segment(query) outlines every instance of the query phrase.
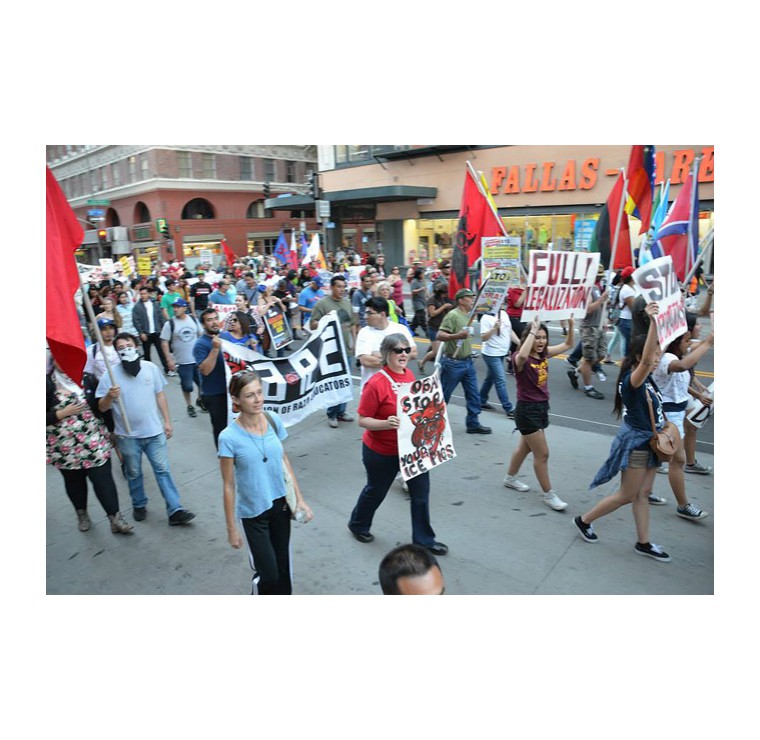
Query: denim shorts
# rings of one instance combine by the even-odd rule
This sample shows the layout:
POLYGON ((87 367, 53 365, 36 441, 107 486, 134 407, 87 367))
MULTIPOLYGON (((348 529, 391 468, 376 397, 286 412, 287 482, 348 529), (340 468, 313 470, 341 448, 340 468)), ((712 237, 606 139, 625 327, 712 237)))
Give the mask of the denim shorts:
POLYGON ((180 380, 182 390, 187 393, 191 393, 193 390, 193 385, 194 375, 196 368, 196 364, 181 364, 177 366, 177 370, 180 380))
POLYGON ((538 402, 518 401, 515 407, 515 417, 514 419, 517 430, 523 435, 528 435, 544 429, 549 426, 549 405, 548 401, 538 402))

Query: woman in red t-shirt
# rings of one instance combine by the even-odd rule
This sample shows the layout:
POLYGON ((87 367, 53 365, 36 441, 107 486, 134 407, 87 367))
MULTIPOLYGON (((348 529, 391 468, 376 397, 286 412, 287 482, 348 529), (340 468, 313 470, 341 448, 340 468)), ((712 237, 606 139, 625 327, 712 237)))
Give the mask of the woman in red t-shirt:
POLYGON ((506 487, 523 492, 530 490, 529 486, 516 477, 523 462, 529 453, 533 453, 535 473, 543 492, 543 500, 551 508, 557 511, 564 510, 568 505, 558 497, 550 482, 548 467, 549 450, 544 430, 549 424, 548 359, 574 347, 574 320, 570 317, 568 334, 563 344, 548 346, 548 328, 535 316, 533 320, 523 331, 518 351, 513 353, 512 360, 515 372, 517 391, 517 404, 515 408, 515 424, 521 435, 519 444, 512 455, 504 483, 506 487))
MULTIPOLYGON (((383 339, 380 349, 383 368, 365 384, 358 407, 359 425, 364 428, 362 458, 367 475, 367 482, 360 494, 349 521, 348 528, 359 542, 370 543, 375 539, 370 530, 375 512, 382 502, 399 471, 397 432, 400 422, 397 412, 397 389, 399 384, 412 382, 416 379, 407 366, 411 349, 408 337, 402 334, 390 334, 383 339)), ((449 547, 436 541, 429 514, 429 473, 425 472, 407 480, 411 502, 412 541, 437 555, 446 555, 449 547)))

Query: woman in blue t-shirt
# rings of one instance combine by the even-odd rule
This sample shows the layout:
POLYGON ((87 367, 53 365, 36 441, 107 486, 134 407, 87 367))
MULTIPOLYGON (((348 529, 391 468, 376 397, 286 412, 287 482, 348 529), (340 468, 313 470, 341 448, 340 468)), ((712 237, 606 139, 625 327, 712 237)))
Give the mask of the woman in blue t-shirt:
POLYGON ((252 593, 262 595, 292 595, 290 556, 290 520, 298 512, 303 512, 303 521, 309 521, 314 514, 303 498, 292 467, 281 445, 288 435, 277 414, 265 414, 262 384, 256 371, 248 370, 235 373, 230 382, 229 389, 234 411, 240 411, 239 416, 220 433, 218 444, 218 454, 223 482, 223 498, 229 544, 236 549, 242 548, 243 540, 235 520, 240 520, 249 551, 249 559, 253 572, 252 593), (290 474, 296 493, 296 511, 292 513, 287 503, 284 478, 285 469, 290 474))
POLYGON ((593 488, 610 480, 621 470, 621 485, 617 491, 601 500, 588 512, 574 519, 580 535, 587 542, 594 543, 598 541, 591 522, 616 510, 626 504, 631 503, 637 534, 635 552, 665 563, 671 558, 658 545, 649 542, 649 504, 648 495, 651 490, 656 469, 660 464, 649 445, 652 433, 648 398, 651 402, 657 431, 665 424, 660 393, 651 375, 659 363, 661 352, 658 342, 655 317, 658 312, 658 303, 652 302, 645 307, 650 319, 647 336, 638 336, 630 342, 627 354, 622 363, 617 385, 614 410, 619 419, 622 415, 623 421, 611 446, 610 454, 588 488, 593 488))

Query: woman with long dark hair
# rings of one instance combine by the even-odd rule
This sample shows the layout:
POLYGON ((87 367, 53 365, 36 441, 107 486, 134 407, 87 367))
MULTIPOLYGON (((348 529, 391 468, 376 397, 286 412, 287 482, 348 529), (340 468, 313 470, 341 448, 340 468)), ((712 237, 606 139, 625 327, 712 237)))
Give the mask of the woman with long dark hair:
POLYGON ((651 374, 658 365, 661 353, 657 337, 655 317, 659 309, 657 302, 651 302, 645 307, 651 321, 646 336, 639 336, 630 342, 627 355, 622 362, 616 389, 614 413, 623 420, 611 447, 609 456, 590 484, 590 489, 609 481, 621 471, 621 486, 616 492, 604 498, 585 514, 575 517, 574 522, 582 539, 590 543, 598 543, 598 536, 593 529, 592 522, 631 503, 637 534, 634 552, 662 562, 670 561, 670 556, 657 545, 649 541, 649 507, 648 494, 651 490, 656 469, 660 464, 649 444, 652 434, 649 407, 650 401, 657 431, 665 425, 660 392, 651 374))
POLYGON ((231 313, 227 319, 227 330, 220 332, 219 338, 236 344, 243 345, 260 352, 261 350, 257 337, 251 333, 251 317, 244 311, 239 310, 231 313))
POLYGON ((549 426, 548 360, 574 346, 574 318, 568 319, 568 333, 563 344, 548 346, 548 328, 536 317, 527 325, 522 334, 519 347, 512 355, 512 365, 514 369, 517 389, 517 402, 514 412, 515 425, 521 436, 517 447, 512 455, 504 482, 504 486, 524 493, 531 488, 516 477, 525 458, 532 453, 534 471, 542 490, 544 503, 556 511, 567 509, 567 503, 560 499, 550 481, 548 468, 549 450, 544 430, 549 426))
POLYGON ((292 581, 290 555, 290 519, 302 511, 303 520, 308 522, 314 515, 303 497, 293 469, 281 443, 289 436, 277 415, 264 413, 264 399, 261 381, 256 371, 246 370, 234 374, 228 387, 234 410, 240 412, 238 417, 220 433, 218 454, 223 482, 223 499, 229 545, 236 549, 241 548, 245 539, 249 552, 249 560, 253 571, 252 594, 265 595, 292 595, 292 581), (290 475, 296 494, 296 511, 291 511, 286 501, 285 470, 290 475), (242 524, 243 536, 238 529, 237 520, 242 524))

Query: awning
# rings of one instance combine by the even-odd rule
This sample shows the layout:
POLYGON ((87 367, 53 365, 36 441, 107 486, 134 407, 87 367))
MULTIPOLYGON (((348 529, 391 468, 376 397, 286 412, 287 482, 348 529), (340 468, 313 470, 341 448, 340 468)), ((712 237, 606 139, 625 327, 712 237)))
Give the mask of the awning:
MULTIPOLYGON (((322 192, 321 198, 337 205, 360 203, 373 203, 415 200, 424 198, 431 199, 437 197, 437 187, 393 185, 338 191, 322 192)), ((268 210, 315 210, 314 200, 311 196, 297 195, 284 197, 272 198, 264 200, 264 207, 268 210)))

